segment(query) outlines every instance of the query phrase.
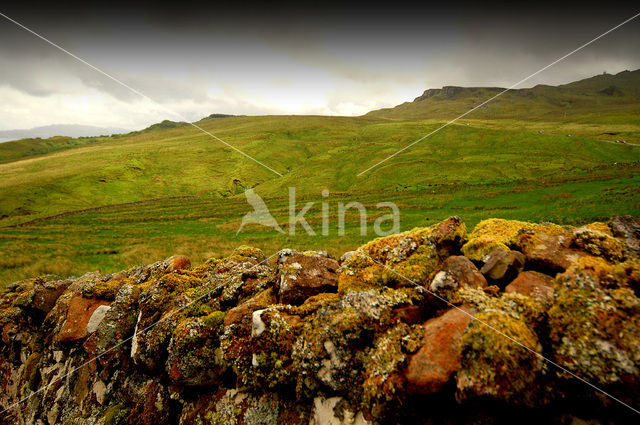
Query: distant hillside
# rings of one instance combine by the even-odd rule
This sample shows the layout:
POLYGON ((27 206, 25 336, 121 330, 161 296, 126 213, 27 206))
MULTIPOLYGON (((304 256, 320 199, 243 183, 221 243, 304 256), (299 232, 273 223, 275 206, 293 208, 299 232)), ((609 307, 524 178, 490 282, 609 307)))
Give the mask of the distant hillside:
MULTIPOLYGON (((523 119, 553 121, 566 121, 569 116, 572 121, 585 121, 605 123, 615 121, 615 117, 623 115, 627 118, 628 114, 636 112, 640 115, 640 70, 624 71, 614 75, 605 74, 559 86, 538 85, 532 88, 514 89, 507 92, 469 114, 468 118, 499 119, 523 119)), ((454 118, 505 90, 499 87, 468 87, 446 86, 439 89, 429 89, 411 102, 406 102, 393 108, 386 108, 370 112, 365 116, 401 119, 454 118)))
POLYGON ((109 139, 109 137, 104 138, 100 137, 89 137, 75 138, 69 137, 57 136, 44 139, 40 138, 27 138, 0 143, 0 164, 18 160, 20 159, 42 155, 72 148, 83 146, 104 139, 109 139))
POLYGON ((48 138, 58 136, 62 136, 75 138, 80 137, 90 137, 115 134, 127 133, 131 130, 113 127, 101 127, 82 125, 68 125, 63 124, 59 125, 52 125, 36 127, 29 129, 24 129, 6 130, 0 131, 0 142, 30 138, 48 138))

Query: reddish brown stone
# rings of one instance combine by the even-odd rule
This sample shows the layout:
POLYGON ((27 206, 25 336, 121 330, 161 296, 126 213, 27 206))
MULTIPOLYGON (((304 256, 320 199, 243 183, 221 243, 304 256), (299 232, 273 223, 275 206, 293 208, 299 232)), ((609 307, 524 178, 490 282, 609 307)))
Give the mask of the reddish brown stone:
POLYGON ((309 297, 321 293, 336 292, 338 288, 337 270, 339 266, 338 262, 330 258, 320 255, 308 255, 297 253, 293 253, 282 260, 279 271, 279 298, 282 303, 291 304, 300 304, 309 297))
POLYGON ((79 295, 74 295, 69 301, 68 309, 65 321, 60 331, 55 338, 57 342, 66 342, 81 339, 87 336, 87 325, 93 313, 99 306, 111 304, 108 301, 96 299, 89 299, 79 295))
POLYGON ((538 299, 542 301, 549 302, 553 300, 553 278, 545 274, 533 271, 524 271, 518 275, 516 279, 505 288, 505 293, 517 293, 538 299))
POLYGON ((410 359, 406 373, 408 393, 413 394, 428 394, 437 392, 451 379, 452 375, 459 370, 461 362, 461 338, 471 319, 469 315, 458 309, 451 309, 442 315, 425 323, 423 345, 417 353, 410 359))
POLYGON ((227 326, 235 323, 239 323, 245 316, 250 315, 257 310, 263 309, 273 304, 277 303, 273 288, 270 288, 265 290, 238 306, 229 310, 226 315, 224 321, 224 325, 227 326))
POLYGON ((166 260, 165 260, 168 265, 167 272, 171 272, 185 270, 191 268, 191 262, 187 257, 177 255, 170 257, 166 260))
POLYGON ((4 343, 8 345, 17 331, 18 327, 18 325, 14 323, 8 323, 3 326, 2 331, 2 340, 4 343))
POLYGON ((487 286, 487 282, 484 276, 478 270, 474 264, 467 258, 463 256, 449 256, 431 275, 432 282, 430 290, 437 291, 446 287, 453 289, 457 289, 463 286, 468 286, 472 287, 483 288, 487 286))
POLYGON ((478 270, 474 264, 467 258, 463 256, 450 256, 435 270, 431 274, 429 288, 432 293, 454 304, 460 304, 461 302, 459 291, 462 287, 470 287, 483 288, 487 287, 487 282, 484 276, 478 270))

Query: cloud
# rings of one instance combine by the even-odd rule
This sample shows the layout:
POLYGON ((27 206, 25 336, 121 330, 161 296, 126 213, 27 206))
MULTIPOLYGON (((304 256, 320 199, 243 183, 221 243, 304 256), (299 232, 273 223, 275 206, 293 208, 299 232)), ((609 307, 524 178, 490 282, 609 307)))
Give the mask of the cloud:
MULTIPOLYGON (((200 14, 144 13, 137 11, 124 18, 117 11, 75 15, 68 10, 56 20, 24 14, 24 23, 128 85, 152 98, 150 102, 14 25, 4 22, 0 29, 0 95, 0 129, 64 123, 141 128, 164 119, 198 119, 215 112, 238 114, 310 114, 355 115, 412 100, 426 89, 446 85, 472 85, 509 86, 626 18, 626 11, 597 14, 509 13, 500 10, 466 11, 462 5, 456 14, 443 10, 411 10, 401 14, 392 12, 344 15, 318 12, 316 17, 286 15, 266 16, 260 10, 239 14, 213 8, 200 14), (178 112, 174 116, 165 109, 178 112)), ((637 25, 624 27, 522 85, 560 84, 601 73, 640 68, 640 30, 637 25)))

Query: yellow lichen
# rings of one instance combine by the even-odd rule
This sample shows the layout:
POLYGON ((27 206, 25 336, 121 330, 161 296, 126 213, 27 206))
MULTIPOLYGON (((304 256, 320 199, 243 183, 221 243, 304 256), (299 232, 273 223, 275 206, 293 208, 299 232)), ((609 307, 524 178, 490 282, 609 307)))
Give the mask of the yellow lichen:
POLYGON ((135 284, 134 280, 129 278, 125 273, 118 273, 105 282, 99 282, 92 286, 85 289, 83 292, 86 297, 108 300, 114 300, 117 293, 122 286, 126 284, 135 284))
POLYGON ((516 243, 517 238, 522 230, 531 230, 535 225, 530 223, 513 220, 497 219, 488 219, 480 222, 469 236, 469 241, 462 248, 462 252, 469 258, 475 261, 482 261, 484 256, 497 249, 507 250, 516 243))
POLYGON ((259 260, 266 258, 262 250, 258 248, 246 246, 242 246, 238 247, 232 253, 231 257, 238 256, 248 258, 253 258, 259 260))
POLYGON ((536 381, 543 367, 543 361, 525 348, 538 352, 542 349, 535 333, 522 321, 500 311, 491 311, 475 315, 477 320, 472 321, 462 338, 462 364, 457 376, 458 399, 474 399, 488 396, 516 404, 531 405, 537 402, 536 395, 536 381))
POLYGON ((514 243, 517 236, 521 229, 531 229, 535 225, 531 223, 519 221, 493 218, 491 219, 484 220, 477 224, 473 231, 470 235, 470 239, 481 237, 488 237, 497 242, 500 242, 506 245, 510 245, 514 243))
POLYGON ((337 293, 322 293, 317 295, 309 297, 302 305, 298 306, 294 306, 291 311, 292 314, 303 317, 311 314, 321 308, 336 302, 339 301, 340 297, 337 293))
POLYGON ((430 273, 447 257, 457 251, 466 238, 466 227, 458 217, 453 217, 427 228, 415 228, 404 233, 376 239, 359 248, 357 252, 342 265, 338 281, 340 294, 344 294, 349 291, 358 291, 385 286, 408 285, 416 284, 425 285, 430 273))
POLYGON ((633 286, 637 285, 640 269, 640 262, 635 260, 620 264, 612 265, 601 259, 592 257, 587 257, 579 260, 564 273, 556 277, 554 306, 549 310, 549 338, 556 358, 559 364, 572 370, 580 376, 603 385, 623 383, 630 375, 636 373, 636 365, 640 363, 640 322, 638 312, 640 312, 640 300, 634 293, 633 286))
POLYGON ((577 260, 563 275, 563 277, 571 279, 580 274, 585 274, 589 275, 598 282, 603 287, 635 286, 640 280, 640 259, 633 259, 622 263, 612 264, 601 258, 590 256, 586 256, 577 260))
POLYGON ((584 226, 575 230, 573 234, 574 239, 572 244, 594 255, 603 257, 611 261, 621 261, 625 259, 626 255, 626 248, 623 242, 613 237, 610 231, 600 231, 588 226, 584 226))
POLYGON ((473 261, 482 261, 485 256, 496 250, 500 250, 509 251, 510 249, 503 242, 498 242, 492 238, 487 236, 483 236, 472 239, 462 247, 463 254, 473 261))
POLYGON ((611 230, 607 224, 602 222, 595 222, 593 223, 587 224, 585 227, 589 229, 597 231, 605 234, 608 236, 613 237, 611 230))

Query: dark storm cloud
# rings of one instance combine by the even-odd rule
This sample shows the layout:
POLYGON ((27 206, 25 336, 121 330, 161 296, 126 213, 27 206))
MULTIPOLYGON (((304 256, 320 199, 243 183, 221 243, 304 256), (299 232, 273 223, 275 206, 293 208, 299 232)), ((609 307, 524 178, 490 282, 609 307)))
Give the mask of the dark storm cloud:
MULTIPOLYGON (((427 88, 448 85, 476 85, 509 86, 636 13, 633 7, 583 4, 578 10, 537 3, 532 5, 459 3, 449 7, 424 5, 420 8, 399 4, 340 7, 322 3, 304 7, 287 5, 178 4, 174 6, 109 4, 77 5, 63 2, 56 4, 4 6, 0 10, 165 106, 194 119, 215 112, 251 114, 290 113, 357 114, 412 99, 427 88)), ((0 116, 0 127, 5 127, 31 108, 53 121, 66 107, 71 118, 76 104, 86 105, 83 118, 91 121, 127 119, 129 125, 141 125, 164 117, 163 113, 130 91, 5 20, 0 21, 0 88, 17 107, 5 105, 6 117, 0 116), (70 97, 60 110, 47 113, 46 104, 60 105, 64 96, 70 97)), ((523 85, 561 84, 598 73, 640 68, 640 19, 620 29, 523 85)))

